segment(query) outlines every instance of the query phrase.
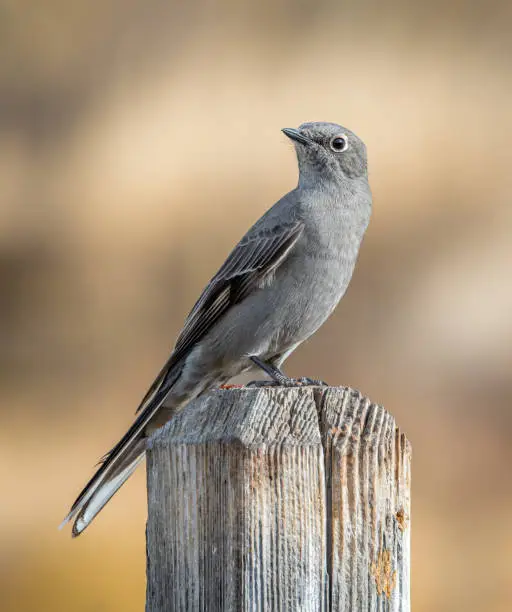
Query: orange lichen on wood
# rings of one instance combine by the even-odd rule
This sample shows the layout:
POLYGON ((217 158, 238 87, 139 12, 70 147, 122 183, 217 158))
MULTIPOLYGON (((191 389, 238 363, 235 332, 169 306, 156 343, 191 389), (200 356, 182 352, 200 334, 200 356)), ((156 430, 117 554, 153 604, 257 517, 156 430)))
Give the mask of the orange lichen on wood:
POLYGON ((396 518, 399 528, 402 532, 407 528, 408 524, 408 517, 403 508, 400 508, 396 514, 396 518))
POLYGON ((337 427, 331 427, 329 431, 329 432, 333 437, 337 436, 342 435, 346 432, 345 431, 343 428, 337 427))
POLYGON ((384 550, 379 553, 376 564, 374 561, 371 566, 371 573, 375 580, 378 594, 385 594, 388 599, 391 597, 391 594, 396 585, 397 575, 397 571, 392 571, 391 562, 391 554, 389 550, 384 550))

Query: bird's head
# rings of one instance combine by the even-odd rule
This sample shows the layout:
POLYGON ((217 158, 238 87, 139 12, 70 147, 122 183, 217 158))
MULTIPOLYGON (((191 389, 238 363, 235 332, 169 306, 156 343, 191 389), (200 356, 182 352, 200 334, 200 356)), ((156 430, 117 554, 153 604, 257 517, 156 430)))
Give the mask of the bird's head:
POLYGON ((322 176, 345 180, 350 180, 367 177, 367 163, 366 148, 363 142, 351 131, 337 124, 324 122, 312 122, 303 124, 297 129, 285 127, 282 131, 295 143, 301 179, 314 180, 321 180, 322 176))

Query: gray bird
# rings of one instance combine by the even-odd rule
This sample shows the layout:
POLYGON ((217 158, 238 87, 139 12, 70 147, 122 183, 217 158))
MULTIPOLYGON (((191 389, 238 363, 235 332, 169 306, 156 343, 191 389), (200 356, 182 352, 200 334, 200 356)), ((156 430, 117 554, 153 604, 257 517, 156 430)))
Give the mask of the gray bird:
POLYGON ((271 377, 274 385, 319 384, 309 378, 289 379, 280 369, 285 359, 324 323, 346 291, 354 269, 361 241, 370 219, 372 198, 367 176, 366 146, 353 132, 334 123, 304 123, 297 129, 284 128, 283 132, 294 141, 299 167, 299 185, 283 197, 254 224, 236 246, 202 293, 186 320, 173 351, 139 406, 137 419, 121 439, 103 459, 100 467, 79 495, 61 526, 75 517, 72 533, 75 537, 82 532, 134 471, 144 457, 147 438, 191 400, 243 372, 259 367, 271 377))

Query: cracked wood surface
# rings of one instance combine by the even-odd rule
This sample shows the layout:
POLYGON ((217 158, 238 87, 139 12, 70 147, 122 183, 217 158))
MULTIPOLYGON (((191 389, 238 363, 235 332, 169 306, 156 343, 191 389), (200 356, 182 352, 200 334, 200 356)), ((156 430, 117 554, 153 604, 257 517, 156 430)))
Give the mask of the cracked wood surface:
POLYGON ((339 387, 297 387, 221 390, 196 400, 152 437, 148 455, 147 592, 146 612, 233 611, 410 611, 410 446, 391 415, 352 389, 339 387))

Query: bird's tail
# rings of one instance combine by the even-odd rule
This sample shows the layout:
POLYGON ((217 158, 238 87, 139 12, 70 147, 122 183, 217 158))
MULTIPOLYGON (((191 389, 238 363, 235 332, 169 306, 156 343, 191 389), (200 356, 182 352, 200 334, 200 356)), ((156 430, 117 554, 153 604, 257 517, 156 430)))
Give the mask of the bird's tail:
POLYGON ((140 406, 141 411, 133 424, 120 441, 102 459, 100 467, 79 495, 59 528, 61 528, 71 520, 75 519, 72 531, 73 537, 79 536, 118 490, 131 475, 144 458, 146 446, 146 428, 164 402, 173 381, 162 377, 160 381, 157 379, 140 406))
POLYGON ((102 478, 100 473, 101 467, 89 482, 59 527, 62 528, 66 523, 75 518, 72 530, 73 537, 79 536, 95 517, 130 476, 145 457, 145 443, 141 440, 131 451, 127 456, 117 461, 117 465, 106 477, 102 478))

